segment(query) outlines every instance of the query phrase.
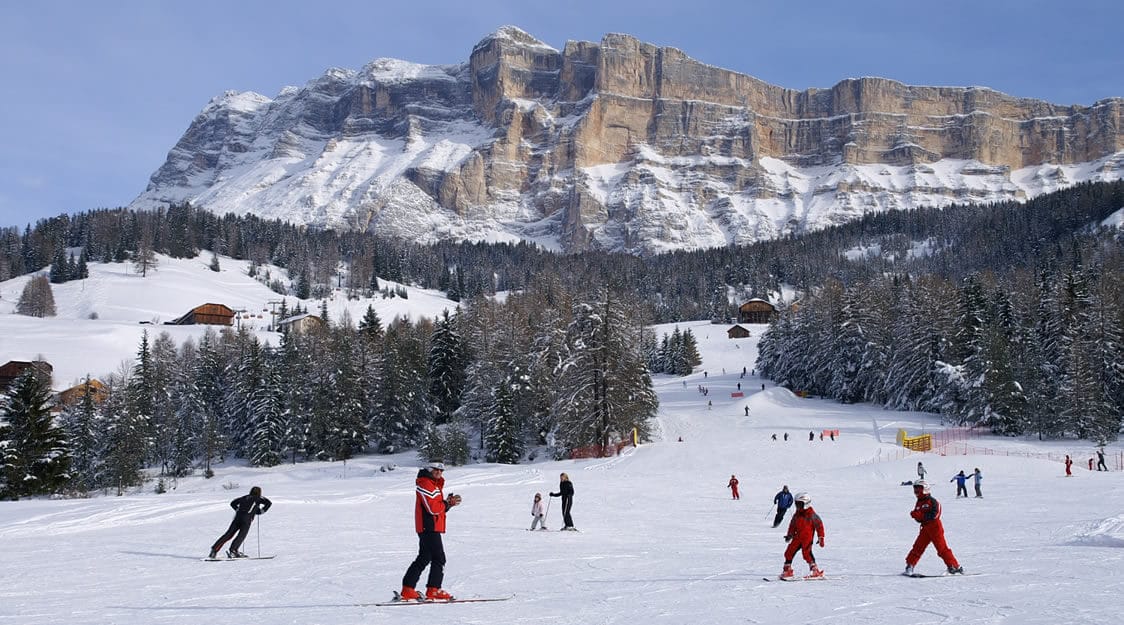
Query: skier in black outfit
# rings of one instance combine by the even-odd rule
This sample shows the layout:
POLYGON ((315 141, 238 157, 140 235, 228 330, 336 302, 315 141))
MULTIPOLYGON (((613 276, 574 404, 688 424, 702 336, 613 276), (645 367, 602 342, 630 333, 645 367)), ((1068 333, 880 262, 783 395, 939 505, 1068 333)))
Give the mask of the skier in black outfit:
POLYGON ((1097 471, 1108 471, 1105 461, 1105 456, 1103 450, 1096 450, 1097 460, 1097 471))
POLYGON ((566 473, 562 473, 560 477, 559 493, 550 493, 550 497, 561 497, 562 505, 562 511, 564 524, 563 531, 576 531, 570 512, 571 511, 574 492, 573 485, 566 473))
POLYGON ((235 516, 226 532, 213 544, 208 557, 214 559, 224 544, 233 537, 235 537, 227 554, 229 558, 242 558, 248 556, 239 550, 249 531, 254 516, 264 514, 272 505, 270 500, 262 496, 260 487, 254 485, 248 494, 230 501, 230 505, 235 511, 235 516))

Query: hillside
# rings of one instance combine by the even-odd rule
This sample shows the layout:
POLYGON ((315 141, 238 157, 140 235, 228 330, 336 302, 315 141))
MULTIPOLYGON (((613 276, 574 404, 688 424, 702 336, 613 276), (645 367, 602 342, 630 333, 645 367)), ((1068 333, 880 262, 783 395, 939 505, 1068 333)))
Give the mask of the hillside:
MULTIPOLYGON (((182 326, 162 325, 205 303, 219 303, 246 313, 239 315, 238 323, 256 333, 261 340, 276 345, 280 334, 268 331, 272 315, 282 297, 247 274, 249 262, 220 257, 220 271, 217 275, 209 269, 210 252, 203 252, 195 259, 176 259, 157 254, 158 267, 142 278, 130 263, 90 263, 90 278, 52 285, 57 312, 55 317, 40 319, 14 314, 21 292, 33 275, 46 274, 46 270, 0 282, 0 364, 12 360, 32 360, 41 356, 54 366, 53 385, 56 391, 76 384, 87 375, 98 377, 116 371, 123 360, 133 361, 144 331, 152 337, 161 332, 168 332, 178 344, 217 326, 182 326)), ((438 293, 404 286, 409 298, 349 299, 338 289, 327 303, 329 317, 337 322, 346 311, 356 324, 370 304, 385 323, 399 316, 432 318, 457 305, 438 293)), ((291 311, 297 302, 314 314, 319 314, 320 300, 301 301, 291 296, 285 298, 291 311)), ((266 267, 275 278, 284 277, 284 270, 266 267)), ((392 289, 401 285, 383 281, 392 289)))
MULTIPOLYGON (((1099 622, 1114 613, 1124 582, 1118 568, 1124 541, 1124 472, 1093 473, 1080 468, 1093 451, 1086 442, 983 438, 970 439, 975 455, 909 454, 892 443, 897 427, 916 433, 942 429, 935 415, 893 412, 798 397, 753 375, 739 377, 743 366, 752 369, 762 326, 751 326, 752 338, 729 342, 722 326, 688 323, 698 340, 704 364, 686 378, 654 376, 661 403, 657 440, 608 459, 536 462, 512 466, 478 464, 448 469, 446 490, 464 495, 464 504, 450 513, 445 587, 460 596, 512 596, 503 603, 380 608, 355 605, 388 598, 416 551, 412 511, 417 460, 412 453, 252 470, 236 463, 218 467, 215 479, 182 478, 167 495, 142 492, 84 500, 0 502, 0 531, 7 575, 0 593, 0 619, 24 624, 185 623, 218 622, 331 625, 357 622, 548 623, 566 625, 656 623, 989 623, 1047 624, 1099 622), (898 575, 917 528, 908 515, 914 497, 899 482, 913 478, 917 460, 925 461, 943 505, 948 541, 970 576, 915 581, 898 575), (772 496, 782 484, 809 492, 827 528, 826 547, 815 551, 829 581, 789 584, 762 581, 782 568, 783 528, 770 528, 772 496), (277 555, 276 560, 210 563, 198 561, 231 519, 227 501, 259 484, 276 505, 251 534, 245 550, 277 555), (577 488, 573 516, 580 532, 527 532, 532 495, 556 490, 558 473, 568 472, 577 488), (954 499, 949 476, 978 466, 984 474, 983 499, 954 499), (1066 453, 1078 460, 1074 478, 1065 479, 1061 464, 1044 456, 1066 453), (742 499, 733 502, 724 486, 732 473, 741 480, 742 499), (808 440, 807 433, 838 428, 839 440, 808 440), (730 397, 739 382, 749 397, 730 397)), ((918 568, 933 573, 943 568, 930 548, 918 568)), ((548 527, 561 526, 556 499, 549 512, 548 527)))

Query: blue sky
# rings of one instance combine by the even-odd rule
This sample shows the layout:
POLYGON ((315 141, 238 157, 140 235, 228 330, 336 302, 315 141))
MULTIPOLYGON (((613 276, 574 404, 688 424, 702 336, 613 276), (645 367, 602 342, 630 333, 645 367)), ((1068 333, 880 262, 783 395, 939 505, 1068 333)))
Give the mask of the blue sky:
POLYGON ((384 2, 373 0, 194 0, 190 2, 150 0, 0 2, 0 226, 24 225, 46 216, 128 204, 140 192, 194 117, 211 98, 227 90, 254 91, 273 97, 285 85, 302 85, 330 67, 358 69, 374 58, 391 57, 422 63, 465 62, 474 43, 504 24, 514 24, 558 49, 568 40, 599 40, 607 32, 624 32, 654 44, 676 47, 700 61, 738 71, 789 88, 828 87, 847 77, 881 76, 911 84, 987 86, 1017 96, 1038 98, 1061 104, 1090 104, 1105 97, 1124 96, 1124 4, 1115 0, 1026 1, 777 1, 736 0, 505 2, 495 0, 384 2))

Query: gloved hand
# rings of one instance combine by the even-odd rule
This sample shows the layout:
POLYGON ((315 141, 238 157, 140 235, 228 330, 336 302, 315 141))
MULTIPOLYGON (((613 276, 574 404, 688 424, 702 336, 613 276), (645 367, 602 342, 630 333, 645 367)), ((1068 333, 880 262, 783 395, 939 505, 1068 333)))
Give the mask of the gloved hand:
POLYGON ((265 514, 266 510, 262 509, 259 509, 256 513, 257 515, 261 515, 265 514))
POLYGON ((792 536, 788 535, 785 535, 784 537, 784 541, 787 542, 788 542, 792 540, 792 536))
POLYGON ((450 508, 460 504, 462 499, 460 495, 455 494, 451 494, 446 498, 445 505, 446 503, 446 508, 450 508))
POLYGON ((820 548, 824 547, 824 538, 822 537, 820 537, 818 541, 818 544, 820 548))

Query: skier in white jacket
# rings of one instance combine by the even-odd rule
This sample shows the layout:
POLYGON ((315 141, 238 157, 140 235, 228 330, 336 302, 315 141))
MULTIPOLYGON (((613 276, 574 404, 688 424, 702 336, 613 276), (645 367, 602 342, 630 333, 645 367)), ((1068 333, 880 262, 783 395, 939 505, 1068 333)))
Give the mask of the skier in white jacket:
POLYGON ((540 530, 547 530, 545 523, 545 514, 541 493, 536 493, 535 495, 531 512, 533 519, 530 530, 535 530, 537 525, 540 530))

